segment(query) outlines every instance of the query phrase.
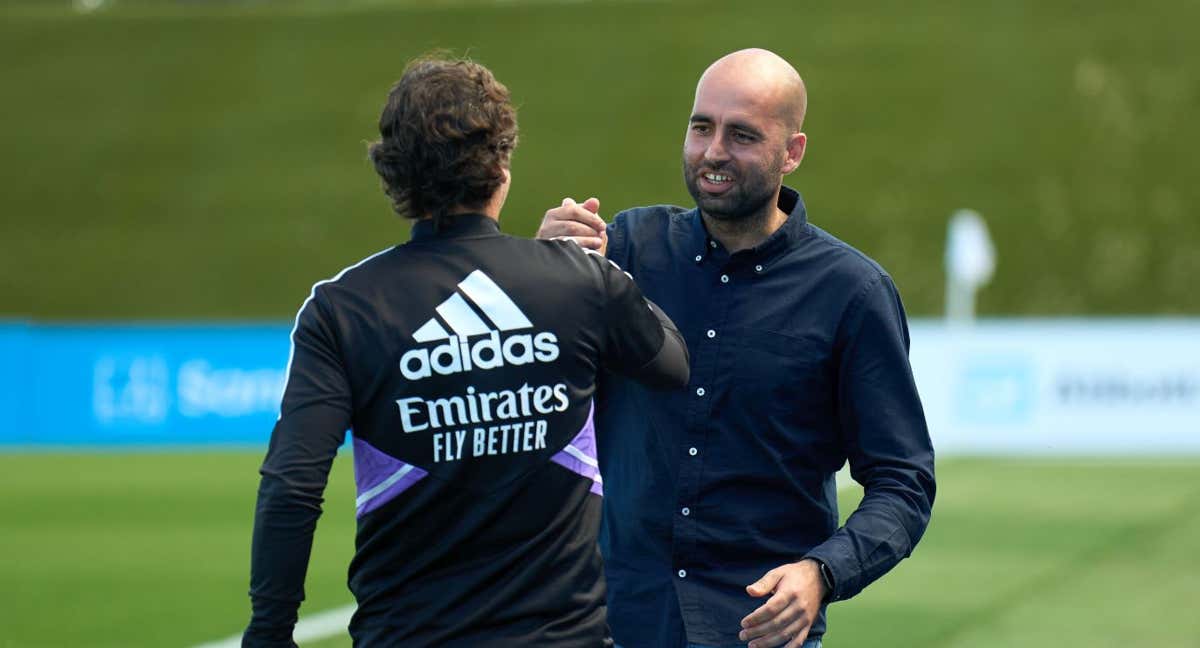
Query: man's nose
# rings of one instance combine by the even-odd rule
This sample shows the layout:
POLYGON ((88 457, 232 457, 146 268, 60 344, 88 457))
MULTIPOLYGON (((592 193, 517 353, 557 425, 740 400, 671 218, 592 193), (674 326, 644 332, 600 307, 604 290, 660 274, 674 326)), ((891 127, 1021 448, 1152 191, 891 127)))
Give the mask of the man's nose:
POLYGON ((716 134, 710 141, 705 151, 705 160, 718 162, 728 160, 729 158, 725 143, 725 137, 720 134, 716 134))

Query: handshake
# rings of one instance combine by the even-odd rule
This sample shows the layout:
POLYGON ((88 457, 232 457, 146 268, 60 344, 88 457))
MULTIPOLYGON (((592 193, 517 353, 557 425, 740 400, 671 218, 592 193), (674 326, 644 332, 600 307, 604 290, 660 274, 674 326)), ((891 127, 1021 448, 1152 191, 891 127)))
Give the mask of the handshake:
POLYGON ((586 249, 594 250, 602 254, 606 254, 607 242, 606 224, 599 214, 600 201, 592 196, 581 204, 570 198, 565 198, 560 206, 547 211, 539 228, 536 237, 540 239, 569 239, 586 249))

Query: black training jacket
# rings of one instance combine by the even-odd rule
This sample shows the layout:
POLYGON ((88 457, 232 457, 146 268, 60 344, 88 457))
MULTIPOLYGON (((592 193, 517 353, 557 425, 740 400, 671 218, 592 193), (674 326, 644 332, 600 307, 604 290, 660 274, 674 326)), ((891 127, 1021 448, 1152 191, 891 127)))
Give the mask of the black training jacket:
POLYGON ((564 241, 535 241, 503 235, 494 219, 470 214, 414 224, 412 240, 374 255, 315 286, 297 316, 281 410, 262 469, 253 536, 251 587, 254 614, 242 640, 245 646, 289 645, 328 471, 346 430, 351 429, 357 492, 357 550, 349 570, 349 585, 359 604, 349 628, 356 646, 515 646, 596 647, 609 644, 602 565, 596 542, 600 519, 602 484, 597 464, 592 402, 598 370, 608 369, 655 386, 676 388, 688 382, 687 351, 670 320, 646 301, 630 277, 606 259, 564 241))

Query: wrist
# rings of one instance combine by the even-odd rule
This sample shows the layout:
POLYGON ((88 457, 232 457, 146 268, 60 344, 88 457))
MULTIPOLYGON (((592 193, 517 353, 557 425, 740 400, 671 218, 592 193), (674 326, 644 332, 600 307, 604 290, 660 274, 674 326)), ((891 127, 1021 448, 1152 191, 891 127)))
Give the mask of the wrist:
POLYGON ((824 604, 832 601, 834 592, 835 584, 832 573, 827 564, 818 558, 812 557, 808 557, 804 559, 813 562, 817 570, 822 587, 821 602, 824 604))

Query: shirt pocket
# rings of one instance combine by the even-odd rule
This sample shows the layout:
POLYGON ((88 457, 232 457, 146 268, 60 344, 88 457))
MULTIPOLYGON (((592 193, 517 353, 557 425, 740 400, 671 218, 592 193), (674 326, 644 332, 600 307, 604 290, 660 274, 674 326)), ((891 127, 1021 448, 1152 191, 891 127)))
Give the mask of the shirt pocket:
POLYGON ((791 433, 796 427, 823 428, 831 424, 833 417, 833 375, 829 343, 814 336, 793 335, 757 329, 743 329, 738 335, 738 352, 733 371, 735 402, 744 402, 767 418, 772 427, 781 427, 780 433, 791 433))

